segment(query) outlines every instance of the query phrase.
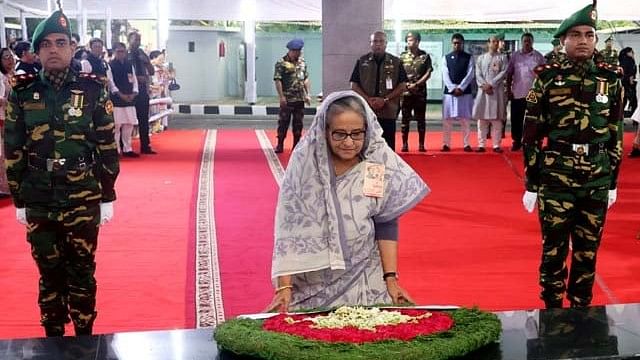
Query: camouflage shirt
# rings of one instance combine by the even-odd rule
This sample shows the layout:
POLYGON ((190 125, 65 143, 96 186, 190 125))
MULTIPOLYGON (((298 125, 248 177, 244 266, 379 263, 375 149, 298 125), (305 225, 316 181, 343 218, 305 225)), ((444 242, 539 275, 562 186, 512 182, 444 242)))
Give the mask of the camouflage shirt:
POLYGON ((274 80, 277 80, 281 81, 282 85, 283 94, 288 102, 296 102, 305 100, 306 93, 305 82, 308 78, 308 74, 306 64, 303 58, 301 56, 296 63, 290 61, 288 56, 286 55, 275 64, 274 80))
POLYGON ((42 71, 36 75, 19 77, 9 97, 5 127, 5 148, 7 175, 12 196, 16 207, 28 207, 39 206, 57 208, 75 207, 82 204, 113 201, 116 197, 114 186, 119 170, 118 154, 114 137, 114 125, 111 102, 107 100, 106 89, 95 74, 79 74, 70 70, 60 82, 60 89, 56 90, 42 71))
POLYGON ((619 65, 618 53, 617 50, 613 49, 610 50, 604 49, 600 51, 601 56, 603 57, 603 61, 611 65, 619 65))
MULTIPOLYGON (((433 70, 431 58, 424 50, 418 50, 418 55, 414 55, 409 49, 400 55, 400 59, 404 67, 408 79, 408 83, 414 83, 424 76, 425 73, 433 70)), ((405 92, 405 96, 413 94, 422 96, 426 96, 426 84, 417 85, 411 92, 405 92)))
POLYGON ((563 52, 559 52, 557 53, 553 51, 552 51, 543 56, 545 59, 547 64, 554 63, 552 62, 560 63, 564 62, 566 58, 566 54, 563 52))
POLYGON ((619 67, 603 63, 595 64, 591 59, 582 64, 577 64, 567 59, 563 62, 538 66, 535 70, 537 76, 526 98, 527 104, 523 137, 526 184, 527 191, 537 192, 540 185, 563 187, 598 187, 605 186, 615 190, 622 153, 622 103, 623 91, 620 80, 621 72, 619 67), (543 144, 543 139, 547 137, 547 143, 543 144))

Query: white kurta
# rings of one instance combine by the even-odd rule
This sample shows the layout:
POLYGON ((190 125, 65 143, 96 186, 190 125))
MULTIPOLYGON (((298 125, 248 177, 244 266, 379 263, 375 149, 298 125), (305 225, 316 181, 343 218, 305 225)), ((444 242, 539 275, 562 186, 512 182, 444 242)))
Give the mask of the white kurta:
POLYGON ((508 63, 505 55, 497 52, 492 54, 488 52, 478 57, 475 68, 475 75, 478 89, 473 108, 473 119, 493 120, 498 119, 504 120, 503 118, 506 113, 506 106, 504 86, 504 81, 507 69, 508 63), (490 84, 493 88, 493 92, 490 96, 481 87, 485 84, 490 84))
MULTIPOLYGON (((443 97, 443 119, 449 119, 458 118, 471 119, 474 100, 472 94, 465 94, 461 96, 454 96, 446 93, 443 97)), ((442 58, 443 80, 447 89, 452 90, 456 88, 459 88, 464 91, 466 89, 472 84, 474 77, 474 60, 471 56, 465 77, 460 84, 453 83, 449 75, 449 71, 447 65, 446 56, 442 58)))

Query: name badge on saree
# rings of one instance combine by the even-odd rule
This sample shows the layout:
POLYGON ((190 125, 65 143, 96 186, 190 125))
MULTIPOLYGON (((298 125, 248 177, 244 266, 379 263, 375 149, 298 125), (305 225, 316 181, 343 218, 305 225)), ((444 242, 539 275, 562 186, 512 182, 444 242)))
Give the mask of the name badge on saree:
POLYGON ((383 196, 385 167, 383 164, 379 164, 370 162, 365 162, 364 182, 363 187, 363 192, 365 196, 380 198, 383 196))

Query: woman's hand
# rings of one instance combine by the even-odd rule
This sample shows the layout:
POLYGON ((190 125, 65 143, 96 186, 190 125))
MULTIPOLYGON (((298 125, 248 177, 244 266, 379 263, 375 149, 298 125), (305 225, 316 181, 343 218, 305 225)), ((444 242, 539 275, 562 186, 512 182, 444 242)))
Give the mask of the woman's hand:
POLYGON ((388 292, 392 299, 393 304, 406 304, 410 303, 413 304, 416 302, 409 296, 408 292, 401 287, 400 286, 397 279, 393 277, 390 277, 385 280, 388 292))
POLYGON ((284 313, 288 312, 289 304, 291 303, 292 293, 292 288, 288 287, 276 292, 274 297, 270 304, 262 312, 276 312, 284 313))

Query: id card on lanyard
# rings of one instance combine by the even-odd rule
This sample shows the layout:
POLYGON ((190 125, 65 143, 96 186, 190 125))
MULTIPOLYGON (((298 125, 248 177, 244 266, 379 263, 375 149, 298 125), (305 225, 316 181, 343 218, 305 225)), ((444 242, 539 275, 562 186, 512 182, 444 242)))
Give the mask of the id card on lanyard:
POLYGON ((365 162, 365 166, 363 188, 363 194, 366 196, 379 198, 383 197, 384 193, 384 185, 385 165, 371 162, 365 162))

